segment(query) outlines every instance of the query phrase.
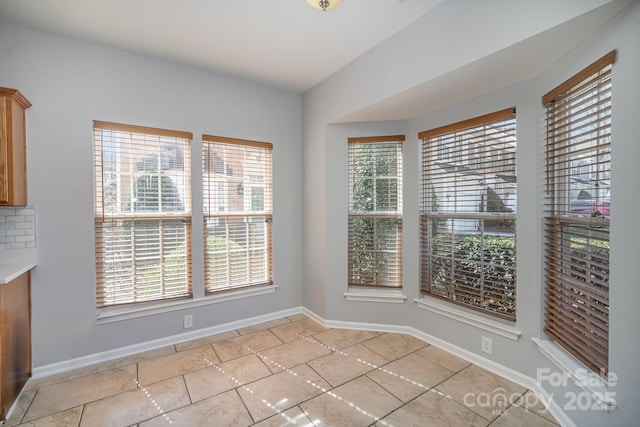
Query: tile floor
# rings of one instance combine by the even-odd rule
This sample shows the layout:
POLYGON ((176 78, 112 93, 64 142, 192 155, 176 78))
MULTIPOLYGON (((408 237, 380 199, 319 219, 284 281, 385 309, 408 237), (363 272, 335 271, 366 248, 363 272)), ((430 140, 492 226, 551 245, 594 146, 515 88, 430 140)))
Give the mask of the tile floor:
POLYGON ((175 345, 45 378, 29 381, 7 425, 12 426, 62 427, 131 426, 141 427, 172 426, 377 426, 555 426, 555 420, 528 390, 408 335, 324 328, 303 315, 295 315, 254 326, 175 345))

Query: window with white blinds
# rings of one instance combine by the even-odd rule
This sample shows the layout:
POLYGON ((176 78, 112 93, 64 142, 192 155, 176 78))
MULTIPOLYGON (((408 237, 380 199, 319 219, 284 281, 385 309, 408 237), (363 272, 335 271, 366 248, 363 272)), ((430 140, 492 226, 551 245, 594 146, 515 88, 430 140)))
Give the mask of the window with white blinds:
POLYGON ((515 214, 517 202, 516 159, 517 146, 515 108, 505 110, 420 133, 419 137, 422 141, 420 236, 421 287, 424 294, 509 320, 515 321, 516 301, 515 214))
POLYGON ((97 287, 96 304, 98 308, 119 305, 185 297, 191 296, 191 254, 190 247, 191 233, 190 142, 192 137, 191 133, 104 122, 94 121, 94 167, 96 274, 97 287))
POLYGON ((209 293, 235 288, 272 283, 272 144, 217 136, 203 135, 203 197, 205 244, 205 290, 209 293))
POLYGON ((546 111, 546 186, 548 198, 544 223, 545 245, 545 329, 546 334, 591 369, 606 377, 608 370, 610 208, 611 174, 611 73, 615 55, 612 51, 544 96, 543 101, 546 111))
POLYGON ((397 288, 402 287, 402 143, 405 139, 403 134, 394 136, 349 138, 349 202, 348 235, 348 282, 350 286, 384 288, 397 288))

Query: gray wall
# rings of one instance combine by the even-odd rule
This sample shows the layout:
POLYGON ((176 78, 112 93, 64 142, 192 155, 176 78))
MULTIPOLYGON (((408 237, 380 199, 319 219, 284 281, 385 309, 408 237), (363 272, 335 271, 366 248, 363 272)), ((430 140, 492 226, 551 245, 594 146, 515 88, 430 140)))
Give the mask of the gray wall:
MULTIPOLYGON (((33 362, 36 367, 185 332, 182 326, 183 314, 194 314, 194 329, 206 327, 300 306, 302 301, 301 131, 301 95, 83 42, 1 22, 0 27, 0 84, 17 88, 34 104, 27 114, 29 203, 36 208, 38 265, 32 275, 33 299, 33 362), (200 135, 204 133, 273 143, 274 184, 274 281, 278 288, 277 293, 96 326, 92 170, 92 119, 193 132, 192 185, 194 195, 201 194, 200 163, 201 144, 200 135)), ((193 269, 194 287, 202 289, 203 269, 201 198, 193 197, 193 269)))
MULTIPOLYGON (((614 68, 613 157, 610 367, 620 378, 615 390, 619 408, 612 412, 569 412, 577 425, 634 425, 640 413, 640 371, 636 368, 639 351, 640 294, 634 265, 639 253, 640 230, 635 226, 638 209, 640 170, 637 166, 640 148, 635 130, 640 92, 636 71, 640 68, 640 7, 637 1, 562 58, 544 58, 553 65, 532 75, 499 88, 479 87, 470 98, 423 100, 426 113, 409 120, 354 123, 340 123, 345 117, 437 77, 450 70, 469 64, 507 48, 500 36, 503 27, 475 28, 476 22, 459 21, 465 32, 448 31, 446 18, 458 13, 459 2, 447 2, 305 94, 300 95, 8 24, 0 24, 0 81, 3 86, 18 87, 34 105, 28 112, 29 203, 36 208, 39 262, 33 274, 34 366, 39 366, 182 333, 182 311, 96 326, 93 242, 91 120, 98 119, 194 132, 193 165, 199 164, 200 134, 205 133, 274 142, 274 268, 277 293, 191 309, 197 329, 302 305, 326 319, 410 326, 479 355, 480 337, 489 333, 417 308, 412 299, 418 297, 418 131, 516 105, 518 113, 518 319, 516 325, 524 334, 517 342, 494 336, 493 361, 533 378, 538 368, 555 368, 538 352, 530 338, 542 336, 541 216, 543 188, 542 184, 541 95, 611 49, 618 48, 618 60, 614 68), (404 304, 345 302, 346 280, 347 177, 346 137, 359 136, 405 134, 404 237, 404 292, 409 298, 404 304), (465 50, 444 53, 437 64, 419 55, 424 44, 435 43, 442 35, 470 42, 465 50), (491 30, 496 33, 478 45, 471 34, 491 30)), ((509 27, 522 40, 560 24, 564 19, 605 1, 566 0, 552 17, 538 2, 517 3, 522 24, 509 27)), ((499 17, 483 16, 482 5, 466 1, 463 16, 491 20, 499 17)), ((194 252, 194 281, 201 286, 203 254, 194 252)), ((202 246, 202 225, 194 221, 194 247, 202 246)), ((193 180, 194 195, 201 190, 197 171, 193 180)), ((564 390, 549 390, 561 399, 564 390)), ((511 0, 495 0, 511 8, 511 0)), ((202 208, 195 198, 194 213, 202 208)))
MULTIPOLYGON (((418 51, 421 42, 429 43, 425 22, 384 43, 306 94, 303 111, 305 118, 304 151, 306 171, 304 184, 305 198, 305 306, 330 320, 406 325, 479 355, 482 335, 493 338, 493 353, 488 359, 535 379, 539 368, 559 372, 538 350, 531 338, 543 338, 542 218, 543 202, 543 138, 542 95, 614 48, 618 50, 618 59, 613 70, 613 118, 611 266, 610 371, 618 375, 618 382, 609 390, 614 392, 619 407, 611 412, 566 410, 567 415, 578 425, 636 425, 640 410, 640 371, 637 367, 637 356, 640 352, 640 311, 637 307, 640 296, 635 263, 640 256, 640 232, 634 219, 640 208, 640 169, 637 164, 640 154, 637 129, 640 86, 637 78, 640 67, 640 3, 636 1, 589 36, 561 58, 526 80, 491 90, 467 100, 431 105, 432 112, 404 121, 384 121, 337 124, 354 112, 374 104, 384 104, 384 96, 416 83, 414 72, 430 73, 421 61, 408 58, 402 70, 394 70, 387 59, 418 51), (517 108, 518 133, 517 294, 517 328, 522 331, 521 339, 514 341, 419 308, 412 300, 419 296, 418 232, 419 150, 418 132, 513 106, 517 108), (404 164, 404 195, 403 290, 408 299, 404 304, 392 304, 346 301, 343 295, 347 288, 346 278, 347 192, 347 137, 406 133, 404 164), (400 54, 390 48, 396 40, 401 40, 405 47, 394 46, 400 54)), ((568 401, 564 393, 581 393, 581 388, 567 387, 546 388, 562 409, 568 401)))

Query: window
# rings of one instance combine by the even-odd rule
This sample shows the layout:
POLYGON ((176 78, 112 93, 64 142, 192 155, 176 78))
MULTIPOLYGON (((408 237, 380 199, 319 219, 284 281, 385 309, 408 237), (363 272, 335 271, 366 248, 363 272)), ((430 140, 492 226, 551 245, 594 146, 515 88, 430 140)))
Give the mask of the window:
POLYGON ((402 135, 385 137, 349 138, 349 174, 348 281, 350 286, 381 287, 397 288, 402 286, 402 159, 402 142, 406 138, 402 135))
POLYGON ((271 224, 272 220, 272 144, 214 136, 203 135, 203 197, 205 244, 205 288, 207 293, 247 286, 272 284, 271 224))
POLYGON ((546 111, 546 187, 548 198, 545 215, 545 333, 592 370, 606 376, 608 369, 609 260, 611 128, 611 71, 616 51, 612 51, 544 96, 543 101, 546 111))
POLYGON ((421 261, 421 289, 425 294, 509 320, 515 320, 516 269, 515 258, 516 164, 516 129, 515 108, 505 110, 420 133, 419 137, 422 141, 421 200, 421 261))
POLYGON ((97 287, 96 302, 98 308, 117 305, 191 296, 190 243, 191 229, 190 168, 190 133, 94 121, 94 170, 96 262, 97 287))

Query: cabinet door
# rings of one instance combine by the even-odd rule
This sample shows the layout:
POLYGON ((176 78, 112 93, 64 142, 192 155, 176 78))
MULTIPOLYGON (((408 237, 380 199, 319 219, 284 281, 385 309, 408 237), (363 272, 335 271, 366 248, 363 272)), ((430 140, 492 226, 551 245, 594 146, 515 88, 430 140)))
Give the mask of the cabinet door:
POLYGON ((0 420, 3 420, 7 412, 17 397, 26 382, 31 375, 31 317, 29 273, 25 273, 7 284, 0 285, 0 333, 1 337, 0 360, 0 377, 1 381, 0 388, 0 420))
POLYGON ((0 204, 9 204, 10 164, 10 157, 11 151, 10 147, 11 143, 11 129, 9 129, 10 124, 11 106, 10 98, 6 97, 0 95, 0 204))
POLYGON ((30 107, 31 105, 18 90, 6 88, 0 88, 0 205, 23 206, 27 204, 26 163, 25 109, 30 107))

